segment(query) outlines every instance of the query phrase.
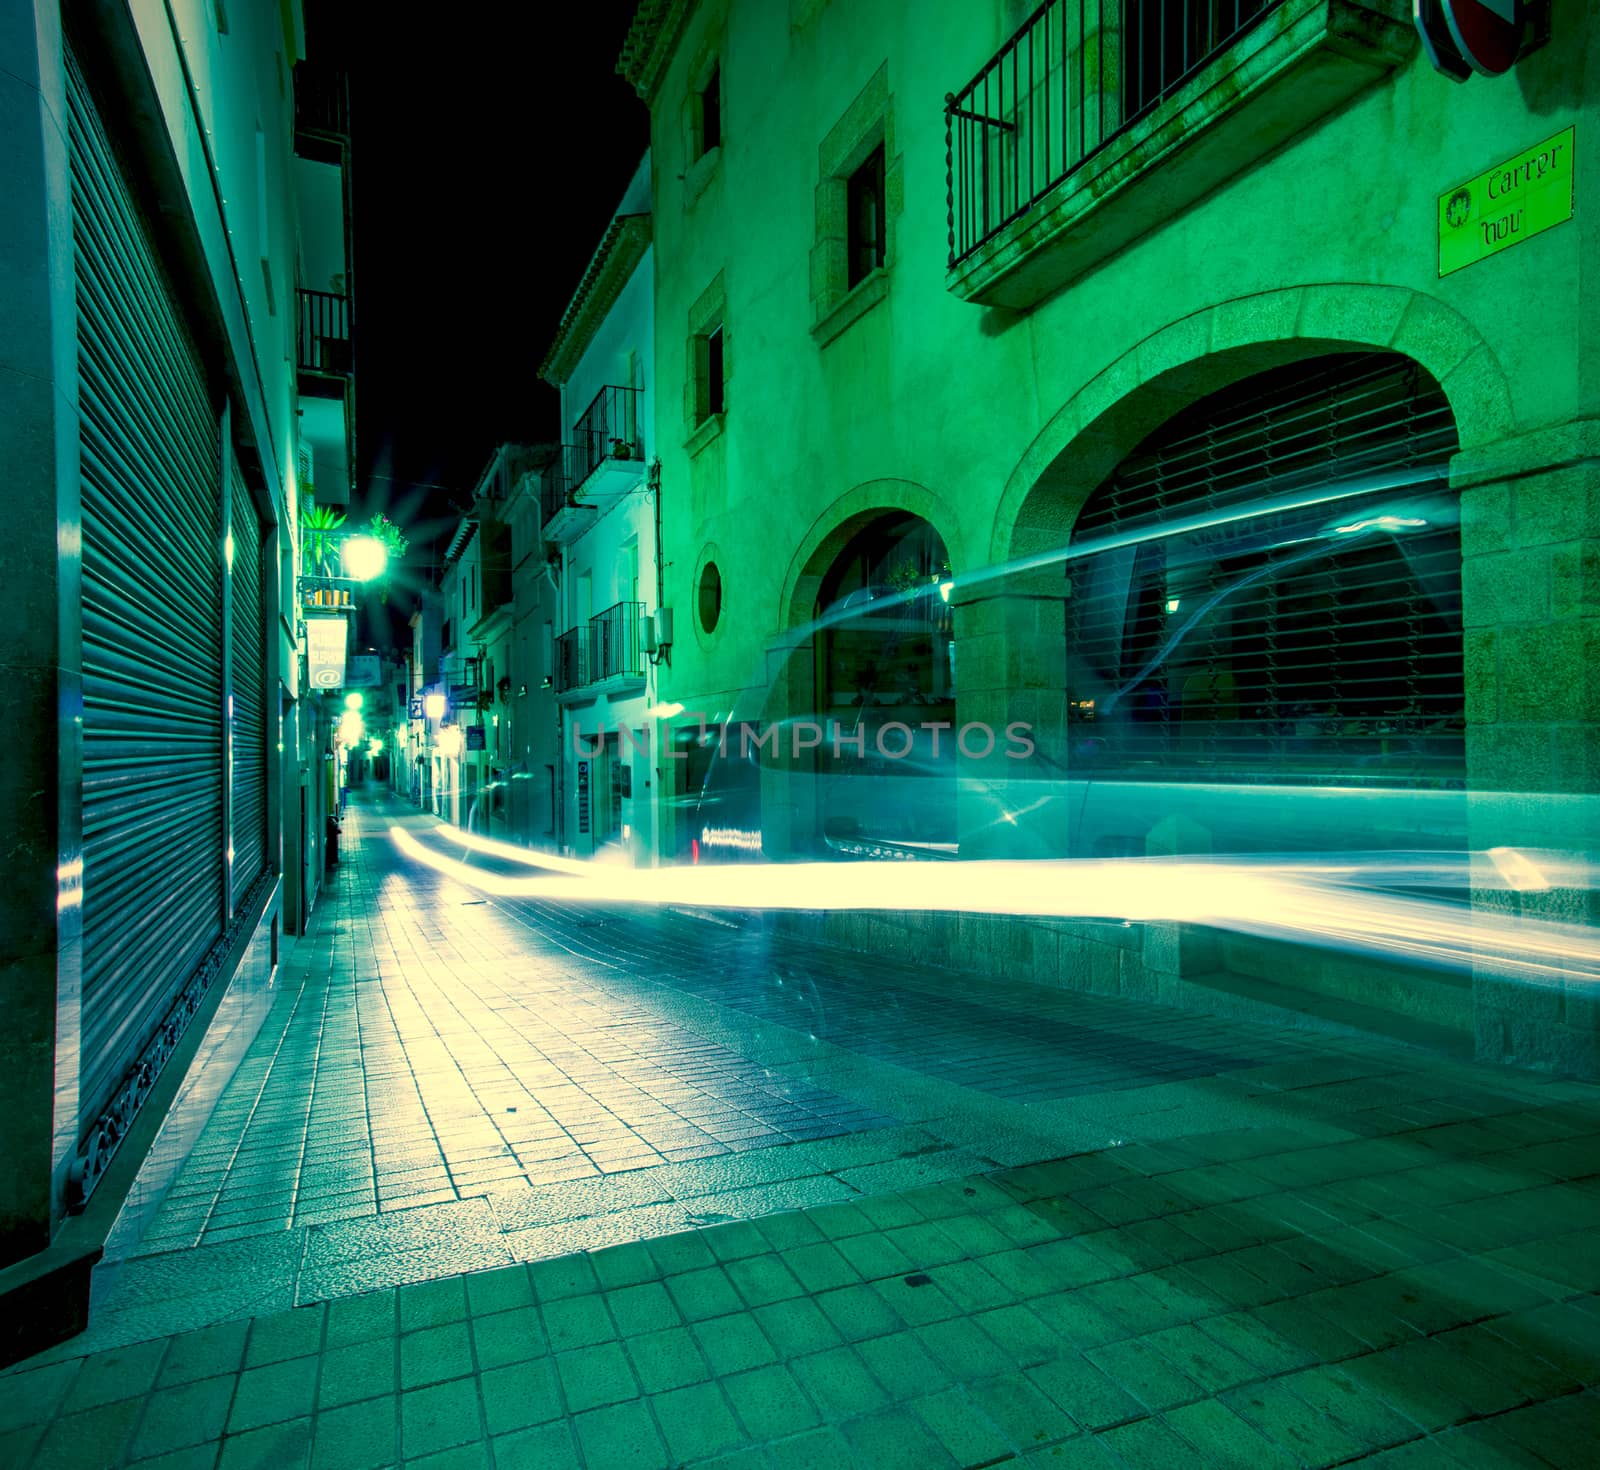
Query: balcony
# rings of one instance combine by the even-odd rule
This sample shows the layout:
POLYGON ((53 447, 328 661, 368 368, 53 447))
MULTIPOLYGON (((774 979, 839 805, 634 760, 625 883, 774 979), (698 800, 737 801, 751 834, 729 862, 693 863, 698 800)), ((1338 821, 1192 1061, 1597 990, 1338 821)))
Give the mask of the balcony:
POLYGON ((293 68, 295 149, 299 155, 322 162, 338 163, 350 140, 348 78, 341 69, 323 66, 311 61, 298 61, 293 68))
POLYGON ((353 614, 357 609, 356 596, 364 584, 352 578, 303 575, 298 578, 300 603, 303 611, 319 613, 344 612, 353 614))
POLYGON ((575 541, 595 523, 596 507, 583 504, 578 500, 571 472, 575 459, 574 446, 564 445, 540 473, 539 494, 544 539, 562 545, 575 541))
MULTIPOLYGON (((353 368, 350 303, 349 296, 300 288, 297 292, 297 364, 303 383, 306 377, 344 380, 351 376, 353 368)), ((342 387, 336 385, 313 396, 342 396, 342 387)))
POLYGON ((948 288, 965 301, 1015 310, 1028 309, 1254 164, 1290 137, 1342 105, 1409 57, 1416 36, 1399 9, 1339 0, 1047 0, 965 88, 946 97, 948 288))
POLYGON ((631 685, 644 683, 644 667, 640 642, 640 624, 645 605, 638 602, 621 602, 564 633, 555 642, 554 689, 559 695, 606 685, 608 692, 625 692, 631 685))
POLYGON ((604 510, 638 485, 644 474, 643 449, 639 431, 639 389, 614 386, 603 387, 574 425, 570 472, 576 494, 582 503, 604 510))

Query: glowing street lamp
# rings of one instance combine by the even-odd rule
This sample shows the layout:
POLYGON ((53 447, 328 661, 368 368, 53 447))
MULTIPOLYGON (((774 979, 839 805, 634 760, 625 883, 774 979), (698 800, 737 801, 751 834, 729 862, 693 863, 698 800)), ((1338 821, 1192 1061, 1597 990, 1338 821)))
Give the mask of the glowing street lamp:
POLYGON ((342 545, 342 558, 347 575, 358 581, 365 582, 381 576, 387 567, 388 550, 384 543, 376 537, 365 535, 356 535, 345 538, 342 545))
POLYGON ((359 692, 351 692, 346 695, 344 702, 346 710, 359 711, 364 707, 364 696, 359 692))
POLYGON ((447 711, 447 697, 441 692, 433 692, 426 695, 424 701, 424 712, 429 720, 441 720, 447 711))

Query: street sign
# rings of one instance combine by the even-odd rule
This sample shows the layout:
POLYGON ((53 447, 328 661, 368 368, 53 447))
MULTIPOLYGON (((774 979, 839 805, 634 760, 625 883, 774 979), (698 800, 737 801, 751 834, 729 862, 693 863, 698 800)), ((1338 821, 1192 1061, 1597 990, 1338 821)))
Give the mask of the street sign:
POLYGON ((1438 197, 1439 273, 1441 277, 1506 249, 1571 218, 1574 211, 1574 164, 1575 128, 1571 127, 1438 197))
POLYGON ((424 705, 422 697, 414 697, 409 701, 408 712, 408 718, 412 720, 420 720, 424 718, 424 705))
POLYGON ((1457 81, 1466 81, 1471 75, 1498 76, 1508 72, 1522 50, 1530 8, 1527 0, 1413 0, 1413 18, 1430 63, 1439 71, 1457 81))

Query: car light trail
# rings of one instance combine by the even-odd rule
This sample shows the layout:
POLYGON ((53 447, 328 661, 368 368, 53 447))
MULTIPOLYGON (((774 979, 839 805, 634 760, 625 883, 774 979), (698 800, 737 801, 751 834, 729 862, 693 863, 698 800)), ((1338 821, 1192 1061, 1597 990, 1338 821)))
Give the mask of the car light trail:
MULTIPOLYGON (((1325 865, 1311 859, 1079 859, 921 863, 842 862, 628 869, 538 856, 497 845, 495 856, 546 871, 543 877, 510 876, 481 869, 433 850, 401 826, 389 831, 400 852, 463 885, 503 898, 761 910, 878 910, 982 913, 1064 919, 1196 924, 1275 938, 1312 942, 1455 968, 1476 968, 1533 981, 1600 980, 1600 936, 1582 926, 1487 912, 1454 902, 1358 887, 1363 868, 1340 854, 1325 865)), ((1403 855, 1387 855, 1384 877, 1405 881, 1403 855)), ((1423 869, 1437 878, 1440 855, 1423 854, 1423 869)))

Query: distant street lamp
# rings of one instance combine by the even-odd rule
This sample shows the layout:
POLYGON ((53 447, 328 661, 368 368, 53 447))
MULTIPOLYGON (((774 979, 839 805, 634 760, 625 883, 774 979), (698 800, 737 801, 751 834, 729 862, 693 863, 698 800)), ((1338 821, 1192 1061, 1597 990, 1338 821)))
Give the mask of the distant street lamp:
POLYGON ((346 573, 355 580, 363 582, 371 581, 383 574, 386 569, 388 560, 388 549, 382 541, 375 537, 367 535, 353 535, 345 538, 342 544, 342 556, 346 573))
POLYGON ((428 719, 436 721, 443 718, 447 709, 447 699, 444 693, 438 692, 433 692, 426 695, 424 699, 424 711, 428 719))
POLYGON ((345 707, 350 710, 359 711, 364 707, 364 696, 359 692, 354 691, 347 694, 344 701, 345 707))

